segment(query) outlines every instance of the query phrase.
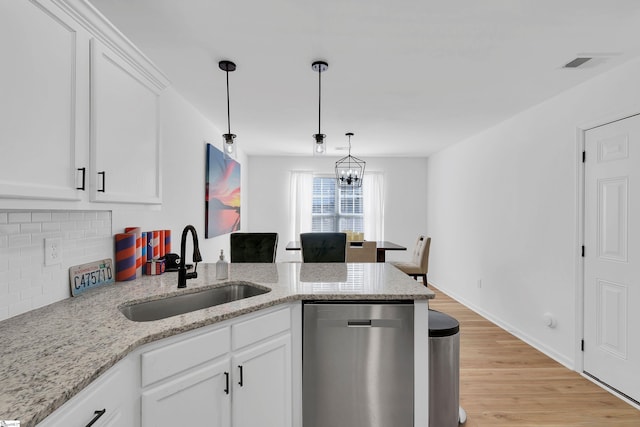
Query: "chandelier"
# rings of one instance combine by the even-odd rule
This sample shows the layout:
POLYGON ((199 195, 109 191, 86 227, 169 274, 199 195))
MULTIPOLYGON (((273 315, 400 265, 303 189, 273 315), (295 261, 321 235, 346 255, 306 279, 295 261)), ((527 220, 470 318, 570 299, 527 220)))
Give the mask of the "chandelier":
POLYGON ((365 169, 366 162, 358 158, 351 155, 351 138, 354 134, 350 132, 345 134, 349 139, 349 147, 348 156, 342 158, 335 163, 335 171, 338 184, 345 187, 357 187, 361 186, 365 169))

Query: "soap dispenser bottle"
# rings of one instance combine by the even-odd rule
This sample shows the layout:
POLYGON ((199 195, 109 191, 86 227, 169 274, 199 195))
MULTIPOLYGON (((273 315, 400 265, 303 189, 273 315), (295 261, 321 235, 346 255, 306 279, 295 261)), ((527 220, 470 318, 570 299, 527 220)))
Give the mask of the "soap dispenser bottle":
POLYGON ((220 257, 216 264, 216 279, 219 280, 223 280, 228 278, 228 262, 225 260, 223 250, 221 250, 220 255, 220 257))

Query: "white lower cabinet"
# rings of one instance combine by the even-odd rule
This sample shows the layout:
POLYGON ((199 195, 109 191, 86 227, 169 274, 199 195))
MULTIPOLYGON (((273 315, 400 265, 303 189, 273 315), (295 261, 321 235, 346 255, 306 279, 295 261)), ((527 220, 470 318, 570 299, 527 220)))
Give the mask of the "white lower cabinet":
POLYGON ((72 426, 113 427, 134 426, 139 425, 139 408, 137 404, 136 393, 138 389, 136 382, 138 376, 136 366, 132 359, 126 358, 111 368, 81 392, 58 409, 37 426, 40 427, 67 427, 72 426))
POLYGON ((142 383, 141 412, 142 427, 155 427, 161 425, 201 425, 227 427, 252 427, 260 425, 268 426, 291 427, 293 418, 292 379, 291 309, 287 307, 261 314, 244 316, 237 319, 228 326, 208 327, 194 335, 188 333, 183 337, 176 337, 154 344, 152 350, 141 353, 142 383))
POLYGON ((285 305, 250 314, 168 338, 144 346, 130 354, 44 420, 38 427, 67 427, 71 426, 114 427, 202 426, 221 427, 299 427, 298 403, 292 396, 294 385, 299 380, 292 363, 292 341, 292 327, 299 312, 294 305, 285 305))

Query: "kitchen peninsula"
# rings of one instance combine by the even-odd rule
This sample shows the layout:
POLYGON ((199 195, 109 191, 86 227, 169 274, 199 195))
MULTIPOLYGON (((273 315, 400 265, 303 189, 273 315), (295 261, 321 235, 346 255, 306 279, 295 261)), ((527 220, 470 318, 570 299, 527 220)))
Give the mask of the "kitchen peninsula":
MULTIPOLYGON (((148 276, 129 282, 121 282, 88 291, 81 295, 0 322, 0 385, 0 419, 21 421, 23 427, 35 426, 70 399, 81 395, 115 365, 127 363, 134 373, 128 381, 139 381, 141 360, 162 360, 164 349, 156 346, 161 342, 228 324, 233 332, 237 322, 246 318, 247 330, 259 329, 264 323, 256 317, 260 313, 277 313, 278 307, 289 307, 285 320, 290 323, 290 343, 292 406, 291 426, 300 426, 301 354, 301 300, 360 301, 413 300, 415 308, 415 401, 415 420, 428 420, 428 311, 427 300, 434 297, 434 293, 388 264, 320 264, 278 263, 274 264, 230 264, 229 280, 215 280, 215 265, 198 265, 198 278, 188 280, 186 290, 177 290, 177 273, 168 273, 158 276, 148 276), (271 289, 264 294, 152 322, 135 322, 127 319, 117 307, 222 285, 228 282, 247 282, 271 289)), ((142 392, 142 400, 153 397, 151 392, 145 397, 145 369, 143 365, 143 384, 135 384, 130 387, 142 392)), ((140 403, 134 403, 132 423, 140 426, 140 403)), ((223 329, 219 328, 211 331, 212 337, 221 337, 223 329)), ((190 342, 197 343, 202 335, 195 335, 190 342)), ((133 389, 131 401, 139 401, 133 389)), ((238 339, 233 334, 234 346, 238 339)))

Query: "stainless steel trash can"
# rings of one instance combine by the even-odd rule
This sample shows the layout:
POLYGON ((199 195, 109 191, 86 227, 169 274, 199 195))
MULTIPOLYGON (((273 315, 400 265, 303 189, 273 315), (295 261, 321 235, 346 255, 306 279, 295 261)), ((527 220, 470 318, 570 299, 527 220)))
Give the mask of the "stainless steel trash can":
POLYGON ((429 310, 429 427, 457 427, 459 422, 467 421, 460 416, 463 412, 459 405, 459 356, 460 346, 459 323, 456 319, 446 314, 433 310, 429 310))

